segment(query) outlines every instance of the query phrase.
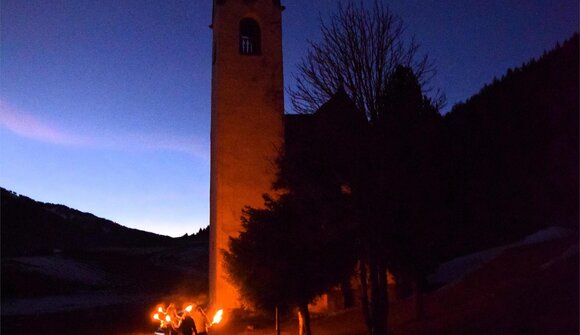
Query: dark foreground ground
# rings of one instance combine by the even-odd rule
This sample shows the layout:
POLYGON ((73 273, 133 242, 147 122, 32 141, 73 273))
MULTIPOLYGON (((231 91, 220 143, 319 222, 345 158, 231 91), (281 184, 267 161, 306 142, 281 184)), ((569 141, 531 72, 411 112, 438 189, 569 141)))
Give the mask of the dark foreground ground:
MULTIPOLYGON (((390 326, 391 334, 400 335, 422 335, 479 334, 484 335, 495 334, 544 334, 575 335, 580 334, 579 325, 579 276, 578 237, 513 248, 507 250, 494 260, 456 282, 426 296, 426 307, 427 317, 419 322, 414 319, 414 306, 410 299, 391 303, 390 326)), ((357 308, 332 315, 315 317, 312 323, 312 330, 314 335, 361 335, 366 333, 361 312, 357 308)), ((250 331, 246 328, 252 322, 231 323, 213 334, 275 334, 271 323, 261 322, 252 324, 254 330, 250 331)), ((283 334, 297 334, 296 320, 288 320, 282 325, 283 334)))
MULTIPOLYGON (((467 275, 461 280, 446 286, 426 296, 427 318, 417 323, 413 318, 413 306, 410 300, 396 301, 391 306, 390 323, 391 333, 396 335, 481 334, 579 334, 579 282, 578 237, 570 238, 508 249, 492 261, 467 275)), ((155 325, 150 318, 151 309, 159 299, 137 303, 101 307, 63 313, 21 316, 2 316, 0 334, 110 334, 152 334, 155 325)), ((330 315, 313 317, 312 327, 314 335, 366 334, 360 310, 353 309, 330 315)), ((242 321, 230 321, 212 331, 212 335, 225 334, 251 334, 262 335, 275 333, 270 320, 247 319, 242 321)), ((296 320, 289 316, 282 323, 283 334, 297 334, 296 320)))
POLYGON ((131 334, 137 332, 151 333, 156 328, 150 317, 157 304, 171 302, 182 303, 186 300, 198 303, 204 300, 200 295, 207 290, 207 243, 190 243, 185 245, 145 248, 113 248, 76 251, 53 255, 2 258, 1 270, 2 292, 0 334, 89 334, 131 334))
POLYGON ((132 305, 122 305, 101 307, 79 311, 31 316, 20 316, 2 317, 2 323, 1 334, 36 334, 51 335, 62 334, 60 335, 79 334, 93 335, 102 334, 131 334, 137 332, 148 332, 152 333, 150 321, 145 307, 149 306, 130 304, 132 305))

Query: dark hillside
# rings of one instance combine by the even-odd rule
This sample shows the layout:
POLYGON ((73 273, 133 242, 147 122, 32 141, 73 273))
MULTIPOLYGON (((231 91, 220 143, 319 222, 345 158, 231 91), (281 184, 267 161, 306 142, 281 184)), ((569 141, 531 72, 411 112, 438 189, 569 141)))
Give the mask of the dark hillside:
POLYGON ((0 219, 2 232, 1 237, 1 249, 3 257, 25 255, 34 255, 52 253, 56 249, 63 251, 91 248, 114 247, 165 246, 173 240, 169 237, 125 227, 111 221, 61 205, 38 202, 29 198, 4 189, 0 188, 1 215, 0 219))
POLYGON ((207 291, 208 251, 208 228, 202 229, 196 234, 173 238, 128 228, 108 220, 61 205, 43 203, 1 188, 1 232, 2 254, 1 265, 2 325, 33 327, 36 323, 27 322, 20 325, 5 321, 14 315, 29 319, 32 315, 58 313, 94 308, 98 306, 116 306, 145 300, 149 303, 138 307, 142 309, 155 304, 164 296, 176 295, 186 297, 196 296, 207 291))
POLYGON ((572 38, 536 60, 532 60, 517 69, 511 69, 500 79, 487 86, 466 102, 455 106, 445 117, 448 150, 447 165, 447 201, 451 206, 451 220, 456 235, 452 238, 458 247, 455 253, 462 253, 508 242, 528 233, 549 225, 559 225, 578 229, 579 142, 578 137, 579 111, 579 39, 576 33, 572 38))

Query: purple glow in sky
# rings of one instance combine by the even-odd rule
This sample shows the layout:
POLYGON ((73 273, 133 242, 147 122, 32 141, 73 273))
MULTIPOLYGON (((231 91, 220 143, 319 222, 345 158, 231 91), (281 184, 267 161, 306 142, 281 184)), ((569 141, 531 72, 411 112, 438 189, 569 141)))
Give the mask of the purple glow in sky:
MULTIPOLYGON (((3 0, 0 5, 1 38, 0 73, 0 186, 45 202, 59 203, 109 219, 130 227, 175 236, 195 232, 209 223, 209 142, 211 63, 211 0, 174 0, 168 1, 118 0, 3 0)), ((455 103, 466 99, 495 77, 567 39, 578 29, 578 0, 488 0, 423 0, 385 1, 401 17, 422 48, 434 61, 439 72, 430 85, 441 90, 448 96, 447 111, 455 103)), ((292 86, 296 65, 307 49, 307 39, 318 39, 319 16, 324 17, 336 9, 337 0, 283 0, 287 8, 283 15, 285 86, 292 86)))

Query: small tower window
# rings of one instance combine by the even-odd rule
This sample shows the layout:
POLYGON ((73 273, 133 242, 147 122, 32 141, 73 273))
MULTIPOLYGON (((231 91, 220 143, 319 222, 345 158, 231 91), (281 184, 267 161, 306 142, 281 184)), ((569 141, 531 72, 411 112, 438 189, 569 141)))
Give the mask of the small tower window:
POLYGON ((257 55, 261 54, 261 33, 260 28, 258 24, 254 19, 246 18, 240 21, 240 54, 245 55, 257 55))

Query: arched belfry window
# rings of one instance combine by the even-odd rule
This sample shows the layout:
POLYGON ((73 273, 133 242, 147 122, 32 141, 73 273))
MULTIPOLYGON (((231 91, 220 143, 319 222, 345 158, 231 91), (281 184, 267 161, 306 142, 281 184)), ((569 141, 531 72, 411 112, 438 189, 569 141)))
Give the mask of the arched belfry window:
POLYGON ((245 55, 257 55, 261 54, 261 33, 260 28, 257 22, 250 18, 246 18, 241 20, 240 25, 240 54, 245 55))

